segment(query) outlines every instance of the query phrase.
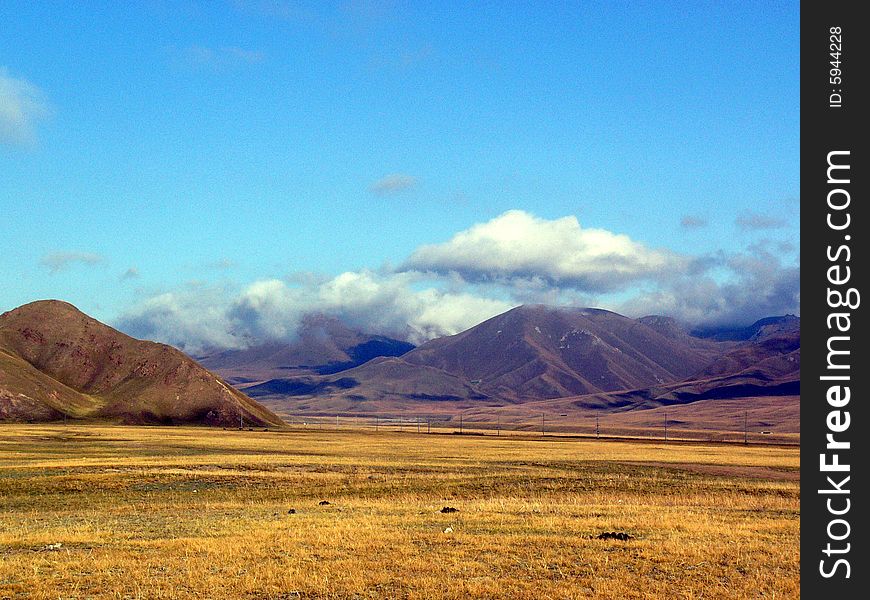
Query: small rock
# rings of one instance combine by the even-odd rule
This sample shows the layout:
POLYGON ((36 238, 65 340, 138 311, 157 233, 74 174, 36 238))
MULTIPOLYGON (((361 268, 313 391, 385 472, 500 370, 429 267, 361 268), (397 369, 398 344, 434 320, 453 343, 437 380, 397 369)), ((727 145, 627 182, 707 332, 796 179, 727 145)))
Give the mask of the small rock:
POLYGON ((634 538, 630 534, 623 532, 603 532, 597 536, 597 539, 605 540, 614 539, 622 541, 627 541, 634 538))
POLYGON ((442 513, 454 513, 459 512, 458 509, 457 509, 453 507, 445 506, 439 511, 442 513))
POLYGON ((62 548, 62 543, 52 543, 54 544, 49 544, 43 547, 43 550, 48 551, 58 551, 62 548))
POLYGON ((323 500, 318 503, 320 506, 324 506, 332 504, 329 501, 323 500))
POLYGON ((454 531, 452 527, 448 527, 443 530, 443 533, 447 534, 452 533, 454 531))
POLYGON ((296 514, 296 510, 294 508, 290 508, 287 512, 287 514, 296 514))

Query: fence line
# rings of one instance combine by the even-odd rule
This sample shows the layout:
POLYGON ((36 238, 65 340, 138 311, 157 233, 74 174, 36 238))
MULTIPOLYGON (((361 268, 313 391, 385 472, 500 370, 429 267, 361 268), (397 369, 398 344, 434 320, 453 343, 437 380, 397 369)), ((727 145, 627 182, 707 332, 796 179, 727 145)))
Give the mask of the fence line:
POLYGON ((733 429, 684 427, 680 421, 670 420, 665 412, 660 421, 639 424, 621 423, 604 415, 592 415, 584 417, 542 413, 537 417, 510 418, 496 415, 495 420, 481 419, 467 413, 394 415, 384 414, 354 416, 330 414, 283 414, 284 420, 292 428, 327 430, 369 430, 375 432, 394 432, 422 434, 491 435, 517 435, 541 437, 579 437, 595 439, 610 438, 637 438, 666 441, 699 440, 744 443, 799 443, 798 433, 773 433, 768 422, 750 427, 746 410, 734 415, 733 429))

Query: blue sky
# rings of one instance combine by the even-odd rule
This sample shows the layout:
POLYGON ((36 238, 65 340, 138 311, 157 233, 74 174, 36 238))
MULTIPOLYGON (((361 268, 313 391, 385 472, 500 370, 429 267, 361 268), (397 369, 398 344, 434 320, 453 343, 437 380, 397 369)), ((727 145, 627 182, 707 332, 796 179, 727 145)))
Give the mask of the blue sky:
POLYGON ((238 344, 238 335, 290 335, 300 314, 316 309, 397 332, 408 324, 415 339, 451 332, 518 302, 589 303, 630 313, 661 312, 700 324, 799 310, 799 14, 797 2, 697 2, 459 3, 226 1, 172 2, 155 0, 132 7, 119 3, 3 2, 0 10, 0 206, 0 311, 40 298, 62 298, 137 335, 184 344, 238 344))

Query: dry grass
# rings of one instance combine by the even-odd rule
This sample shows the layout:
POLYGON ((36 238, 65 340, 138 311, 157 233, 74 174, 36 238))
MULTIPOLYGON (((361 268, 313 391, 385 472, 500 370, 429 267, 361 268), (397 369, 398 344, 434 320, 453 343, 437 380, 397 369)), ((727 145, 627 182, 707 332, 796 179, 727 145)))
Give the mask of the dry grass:
POLYGON ((529 439, 350 431, 239 432, 191 428, 21 426, 0 427, 0 597, 7 598, 672 598, 796 598, 799 590, 799 449, 788 448, 529 439), (593 539, 602 531, 625 531, 635 537, 629 542, 593 539), (438 512, 445 504, 460 509, 451 515, 438 512))

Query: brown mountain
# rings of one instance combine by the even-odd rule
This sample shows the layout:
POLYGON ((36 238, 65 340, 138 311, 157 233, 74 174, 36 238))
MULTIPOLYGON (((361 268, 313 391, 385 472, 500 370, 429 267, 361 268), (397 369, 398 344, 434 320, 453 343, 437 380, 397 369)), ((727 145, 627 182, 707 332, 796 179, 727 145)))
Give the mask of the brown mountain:
POLYGON ((637 388, 681 381, 700 371, 736 344, 694 338, 665 317, 647 317, 637 321, 606 310, 557 308, 536 305, 519 307, 488 320, 462 333, 430 341, 398 358, 378 359, 329 377, 307 377, 302 380, 286 377, 261 383, 245 390, 277 407, 271 400, 282 397, 317 397, 322 405, 337 409, 336 399, 351 400, 354 410, 363 410, 365 402, 420 402, 424 401, 485 403, 502 402, 516 403, 637 388))
POLYGON ((51 300, 31 303, 0 315, 0 420, 36 421, 57 419, 63 417, 103 419, 126 423, 199 423, 213 425, 238 426, 240 414, 246 425, 266 426, 282 424, 281 418, 230 386, 178 350, 165 345, 131 338, 89 317, 68 303, 51 300))
POLYGON ((780 424, 793 431, 799 425, 799 415, 794 411, 800 400, 800 318, 790 315, 783 317, 772 317, 760 320, 749 327, 726 331, 737 332, 746 340, 732 345, 701 370, 683 380, 632 389, 562 398, 550 407, 561 412, 572 409, 587 410, 629 411, 698 403, 743 400, 748 402, 747 407, 765 405, 772 410, 779 406, 786 414, 780 424))
POLYGON ((401 357, 380 358, 329 376, 282 377, 256 383, 244 390, 276 410, 303 413, 337 414, 427 412, 490 410, 511 405, 511 411, 547 410, 547 406, 559 412, 617 411, 687 404, 695 401, 746 398, 757 404, 760 398, 771 398, 776 405, 791 406, 799 395, 799 318, 787 317, 767 319, 741 331, 744 341, 724 341, 697 337, 668 317, 650 316, 634 320, 606 310, 522 306, 488 320, 464 332, 425 343, 401 357))
POLYGON ((312 314, 304 317, 294 339, 290 341, 268 341, 243 349, 219 350, 205 353, 196 357, 199 363, 209 369, 219 372, 230 381, 239 383, 317 374, 324 375, 351 369, 379 356, 400 356, 413 349, 413 344, 384 336, 365 333, 347 326, 337 318, 323 315, 312 314))
POLYGON ((488 320, 462 333, 430 341, 404 356, 402 360, 412 364, 437 368, 474 383, 487 395, 515 400, 545 399, 640 387, 646 385, 682 380, 698 372, 724 351, 723 344, 699 339, 674 331, 664 332, 658 327, 605 310, 562 308, 535 306, 522 306, 488 320))

